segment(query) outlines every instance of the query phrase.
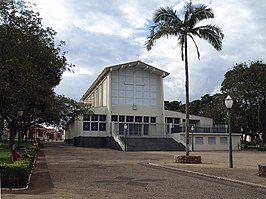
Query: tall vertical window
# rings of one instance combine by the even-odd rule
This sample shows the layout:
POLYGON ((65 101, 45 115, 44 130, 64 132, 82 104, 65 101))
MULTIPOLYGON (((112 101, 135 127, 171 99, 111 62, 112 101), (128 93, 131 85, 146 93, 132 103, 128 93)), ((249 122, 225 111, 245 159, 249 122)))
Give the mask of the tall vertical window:
POLYGON ((90 122, 83 122, 83 131, 90 131, 90 122))

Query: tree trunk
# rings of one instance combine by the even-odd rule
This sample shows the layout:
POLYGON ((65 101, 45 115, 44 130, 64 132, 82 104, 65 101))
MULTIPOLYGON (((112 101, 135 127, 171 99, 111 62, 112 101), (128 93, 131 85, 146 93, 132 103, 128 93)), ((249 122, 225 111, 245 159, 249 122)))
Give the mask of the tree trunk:
POLYGON ((10 122, 10 130, 9 145, 10 149, 12 146, 13 145, 15 144, 15 139, 17 130, 17 126, 14 120, 12 119, 10 122))
POLYGON ((186 156, 189 156, 189 83, 188 66, 188 61, 187 44, 187 36, 185 36, 185 67, 185 87, 186 103, 185 111, 186 115, 185 125, 186 143, 186 156))
POLYGON ((4 128, 4 120, 2 116, 0 116, 0 140, 1 142, 4 128))
POLYGON ((262 132, 262 136, 264 144, 266 144, 266 101, 265 99, 261 105, 260 114, 260 132, 262 132))

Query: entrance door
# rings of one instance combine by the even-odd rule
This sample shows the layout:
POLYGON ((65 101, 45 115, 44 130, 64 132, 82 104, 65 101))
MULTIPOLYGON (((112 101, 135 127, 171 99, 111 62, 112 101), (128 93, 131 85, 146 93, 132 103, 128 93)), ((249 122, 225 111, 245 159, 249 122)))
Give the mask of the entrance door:
POLYGON ((142 132, 141 134, 142 130, 142 124, 129 124, 128 131, 129 136, 141 136, 142 132))

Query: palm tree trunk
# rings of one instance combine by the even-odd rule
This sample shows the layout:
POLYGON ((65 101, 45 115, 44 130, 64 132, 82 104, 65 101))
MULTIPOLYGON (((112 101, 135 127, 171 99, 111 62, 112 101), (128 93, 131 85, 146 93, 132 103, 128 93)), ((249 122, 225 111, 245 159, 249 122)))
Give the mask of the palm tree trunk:
POLYGON ((185 85, 186 101, 185 111, 186 115, 185 126, 186 149, 186 156, 189 156, 189 83, 188 66, 188 61, 187 44, 187 34, 185 37, 185 85))

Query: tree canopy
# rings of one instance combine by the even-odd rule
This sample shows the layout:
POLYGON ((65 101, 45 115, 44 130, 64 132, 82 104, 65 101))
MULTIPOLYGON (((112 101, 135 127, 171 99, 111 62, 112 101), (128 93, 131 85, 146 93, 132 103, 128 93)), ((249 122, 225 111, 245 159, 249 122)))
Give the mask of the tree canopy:
POLYGON ((0 1, 0 90, 0 133, 2 129, 4 119, 10 123, 15 124, 18 116, 17 111, 21 109, 24 110, 23 119, 28 122, 32 122, 48 120, 47 112, 50 113, 50 121, 53 119, 50 111, 55 110, 55 104, 60 101, 63 107, 62 99, 66 100, 66 98, 55 96, 54 89, 60 82, 64 71, 70 70, 73 65, 68 63, 64 53, 61 49, 65 43, 62 41, 56 45, 55 38, 56 32, 50 27, 45 28, 42 24, 42 20, 37 12, 34 12, 30 4, 23 1, 9 0, 4 1, 0 1))
POLYGON ((225 74, 225 78, 222 84, 221 89, 223 93, 227 93, 233 98, 234 102, 234 108, 232 109, 235 119, 234 121, 235 125, 240 126, 245 129, 249 131, 256 132, 263 132, 264 137, 264 141, 266 141, 266 120, 265 122, 266 114, 266 65, 261 61, 252 61, 254 62, 236 64, 233 69, 229 71, 225 74))

